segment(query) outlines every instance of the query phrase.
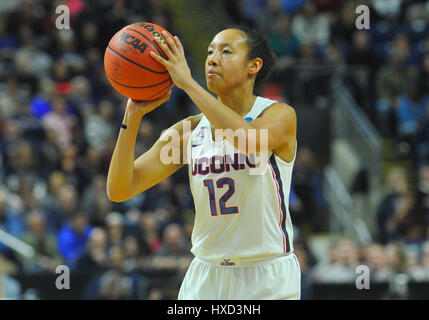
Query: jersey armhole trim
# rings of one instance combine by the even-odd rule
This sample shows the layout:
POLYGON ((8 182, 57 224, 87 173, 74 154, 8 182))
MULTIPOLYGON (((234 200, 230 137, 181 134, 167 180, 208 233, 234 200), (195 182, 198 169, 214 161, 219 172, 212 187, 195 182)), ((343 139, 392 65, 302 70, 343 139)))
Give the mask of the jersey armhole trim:
POLYGON ((296 139, 295 151, 293 160, 290 162, 288 162, 282 159, 273 151, 273 153, 279 161, 283 163, 284 165, 289 166, 293 165, 296 159, 297 153, 297 141, 296 139))

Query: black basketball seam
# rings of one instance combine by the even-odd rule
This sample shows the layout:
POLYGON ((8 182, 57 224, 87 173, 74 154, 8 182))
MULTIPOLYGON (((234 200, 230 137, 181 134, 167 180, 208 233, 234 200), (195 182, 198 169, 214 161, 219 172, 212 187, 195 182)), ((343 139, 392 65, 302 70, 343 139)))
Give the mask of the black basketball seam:
POLYGON ((167 79, 163 81, 153 85, 147 86, 132 86, 123 84, 115 80, 108 75, 106 71, 106 75, 109 79, 110 80, 118 84, 119 85, 126 87, 133 88, 138 88, 140 89, 154 87, 162 84, 170 80, 170 78, 167 79))
MULTIPOLYGON (((159 94, 165 90, 169 88, 172 83, 172 81, 170 78, 170 82, 168 86, 160 90, 160 91, 153 95, 149 97, 148 98, 148 99, 153 97, 159 94)), ((151 102, 151 100, 139 100, 137 101, 144 102, 151 102)))
POLYGON ((143 34, 136 30, 131 28, 128 28, 124 30, 130 30, 135 32, 142 36, 153 45, 153 46, 158 53, 160 55, 165 58, 165 54, 160 51, 155 43, 153 42, 143 34))
POLYGON ((161 72, 159 71, 155 71, 141 65, 135 62, 124 56, 110 47, 111 46, 106 47, 111 50, 111 51, 124 59, 129 62, 135 64, 135 65, 144 69, 151 72, 158 74, 164 74, 168 72, 168 71, 161 72))

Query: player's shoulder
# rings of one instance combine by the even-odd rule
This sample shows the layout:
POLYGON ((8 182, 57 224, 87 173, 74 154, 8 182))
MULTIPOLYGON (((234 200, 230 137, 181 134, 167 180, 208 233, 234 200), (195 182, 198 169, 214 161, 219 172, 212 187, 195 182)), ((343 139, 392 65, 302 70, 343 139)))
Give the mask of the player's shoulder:
POLYGON ((172 129, 177 129, 180 131, 186 126, 187 128, 190 124, 190 126, 192 130, 197 126, 201 119, 203 115, 204 114, 200 113, 196 115, 189 116, 180 120, 174 124, 171 128, 172 129))
POLYGON ((296 112, 294 108, 290 105, 286 103, 282 102, 275 101, 264 110, 260 115, 261 117, 265 116, 266 117, 272 117, 286 119, 294 121, 296 121, 296 112))
POLYGON ((203 116, 203 113, 198 113, 200 114, 190 116, 186 118, 184 118, 181 122, 182 124, 187 123, 187 125, 191 124, 190 125, 191 130, 194 130, 197 126, 201 120, 203 116))
POLYGON ((177 122, 165 132, 170 132, 170 130, 174 130, 179 133, 180 136, 186 136, 190 134, 197 126, 201 119, 203 115, 204 114, 200 113, 196 115, 189 116, 177 122))
POLYGON ((191 116, 188 117, 183 120, 185 120, 190 121, 192 125, 193 128, 200 122, 203 116, 203 113, 199 113, 199 114, 191 116))

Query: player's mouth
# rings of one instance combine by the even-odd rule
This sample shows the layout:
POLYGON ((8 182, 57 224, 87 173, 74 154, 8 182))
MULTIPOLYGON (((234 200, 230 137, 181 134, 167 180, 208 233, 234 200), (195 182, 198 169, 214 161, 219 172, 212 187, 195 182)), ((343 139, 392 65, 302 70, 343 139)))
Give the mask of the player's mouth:
POLYGON ((207 74, 207 76, 220 76, 220 74, 216 72, 212 71, 208 71, 207 74))

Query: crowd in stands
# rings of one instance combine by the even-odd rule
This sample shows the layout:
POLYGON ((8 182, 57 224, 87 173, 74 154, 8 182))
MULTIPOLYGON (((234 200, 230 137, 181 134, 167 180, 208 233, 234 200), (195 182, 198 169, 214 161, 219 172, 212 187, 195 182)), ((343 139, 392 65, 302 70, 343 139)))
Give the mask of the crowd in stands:
MULTIPOLYGON (((103 60, 106 43, 122 26, 139 21, 151 21, 177 34, 172 15, 164 1, 113 0, 85 1, 16 0, 0 3, 0 227, 33 247, 37 253, 34 259, 24 258, 0 242, 0 298, 22 298, 26 296, 13 275, 53 272, 58 265, 65 264, 74 272, 90 272, 94 274, 84 292, 84 298, 123 299, 176 299, 178 286, 192 258, 190 240, 193 226, 194 206, 189 187, 186 167, 151 189, 123 203, 109 202, 106 192, 106 175, 127 100, 112 89, 104 74, 103 60), (155 286, 141 270, 178 269, 172 280, 173 290, 155 286), (55 29, 55 6, 67 4, 71 14, 71 30, 55 29)), ((321 172, 310 149, 302 147, 297 154, 290 200, 290 209, 297 236, 296 249, 309 290, 303 292, 305 297, 311 297, 311 282, 351 281, 356 263, 367 263, 382 281, 401 271, 418 280, 429 280, 429 248, 426 242, 429 201, 429 167, 423 165, 429 156, 429 109, 427 105, 429 58, 428 30, 418 24, 425 1, 393 1, 396 5, 387 6, 385 1, 370 0, 372 29, 367 32, 356 31, 354 21, 356 16, 353 1, 331 0, 244 0, 235 2, 232 19, 255 26, 265 33, 281 64, 289 68, 292 60, 312 65, 323 63, 333 65, 366 65, 370 74, 358 73, 346 80, 354 96, 386 136, 406 139, 420 163, 418 200, 408 195, 410 187, 400 174, 393 177, 392 190, 381 203, 378 215, 380 239, 359 249, 354 242, 345 241, 331 247, 329 261, 318 261, 307 248, 305 236, 309 233, 327 231, 326 218, 329 208, 323 195, 321 172), (402 242, 415 246, 413 250, 403 250, 402 242), (413 201, 423 205, 414 211, 413 201), (415 81, 408 80, 409 72, 415 81)), ((191 101, 177 95, 165 108, 168 112, 156 110, 143 119, 136 144, 136 157, 148 150, 164 129, 192 110, 191 101)), ((326 89, 310 77, 301 85, 311 87, 308 103, 317 103, 318 96, 326 94, 326 89)), ((282 81, 285 98, 291 95, 291 76, 282 81)))

